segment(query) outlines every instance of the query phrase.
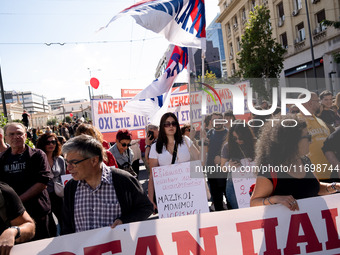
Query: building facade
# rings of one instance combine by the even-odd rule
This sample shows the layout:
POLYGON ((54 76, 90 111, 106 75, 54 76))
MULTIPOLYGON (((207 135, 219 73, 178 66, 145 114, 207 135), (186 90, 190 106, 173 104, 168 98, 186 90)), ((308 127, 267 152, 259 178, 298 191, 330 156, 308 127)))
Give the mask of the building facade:
POLYGON ((284 57, 284 69, 281 74, 280 83, 282 86, 301 87, 307 88, 311 91, 321 92, 325 89, 331 90, 335 93, 340 91, 339 76, 340 78, 340 65, 336 63, 333 58, 333 54, 340 51, 340 30, 332 27, 325 27, 320 22, 325 19, 335 21, 339 21, 340 17, 340 0, 239 0, 219 0, 219 6, 222 13, 216 21, 221 23, 226 56, 228 74, 234 75, 238 68, 236 60, 237 54, 241 49, 240 47, 241 37, 243 33, 249 17, 249 12, 254 10, 256 5, 267 5, 270 11, 273 36, 287 51, 284 57), (313 46, 314 58, 314 63, 317 79, 315 79, 314 71, 312 61, 311 46, 313 46), (308 7, 309 19, 309 23, 308 21, 306 7, 308 7))
POLYGON ((216 23, 216 21, 219 16, 219 13, 207 28, 206 31, 206 37, 207 41, 211 41, 212 42, 213 48, 217 48, 218 50, 219 55, 219 59, 218 63, 220 64, 221 76, 226 78, 227 74, 227 69, 225 53, 224 47, 222 30, 221 25, 220 23, 216 23))
MULTIPOLYGON (((5 91, 5 98, 6 104, 9 103, 21 103, 23 108, 24 109, 30 114, 41 112, 49 112, 49 108, 47 100, 43 95, 39 95, 35 93, 29 91, 23 92, 9 91, 5 91)), ((0 97, 1 99, 1 94, 0 97)))
POLYGON ((56 99, 48 100, 48 104, 51 108, 52 111, 61 107, 61 105, 65 104, 65 100, 66 102, 65 98, 58 98, 60 99, 56 99))

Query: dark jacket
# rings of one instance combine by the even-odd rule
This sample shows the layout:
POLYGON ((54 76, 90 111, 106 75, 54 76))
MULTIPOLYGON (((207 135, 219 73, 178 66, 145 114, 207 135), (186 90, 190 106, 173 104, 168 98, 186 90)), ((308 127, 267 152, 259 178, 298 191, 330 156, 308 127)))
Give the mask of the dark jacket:
MULTIPOLYGON (((119 169, 111 168, 112 174, 113 185, 115 189, 117 197, 121 207, 121 217, 118 218, 124 223, 127 223, 145 220, 153 213, 153 206, 144 192, 140 184, 137 179, 132 176, 125 171, 119 169)), ((77 188, 78 182, 72 179, 66 184, 64 192, 64 199, 62 229, 62 234, 69 234, 75 232, 74 209, 74 201, 75 193, 77 188)))

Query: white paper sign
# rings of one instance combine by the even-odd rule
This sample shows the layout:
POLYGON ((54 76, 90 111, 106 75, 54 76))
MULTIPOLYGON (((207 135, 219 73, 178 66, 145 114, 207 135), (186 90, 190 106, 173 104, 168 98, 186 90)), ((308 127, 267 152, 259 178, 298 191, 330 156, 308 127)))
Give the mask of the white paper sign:
POLYGON ((62 182, 64 188, 66 184, 69 180, 73 179, 72 178, 72 175, 71 174, 67 174, 65 175, 61 175, 61 178, 62 182))
POLYGON ((178 164, 174 164, 166 166, 156 167, 152 169, 159 218, 168 218, 180 216, 204 213, 209 211, 205 185, 205 179, 203 173, 201 173, 201 178, 190 178, 190 164, 198 164, 199 160, 194 162, 187 162, 178 164))
POLYGON ((251 162, 247 159, 243 159, 242 158, 241 163, 243 167, 241 171, 240 167, 238 172, 232 172, 232 179, 234 187, 236 197, 239 209, 240 208, 246 208, 250 206, 250 199, 249 190, 252 184, 256 183, 256 176, 251 170, 251 166, 255 166, 255 162, 251 162), (249 166, 249 168, 246 167, 249 166))

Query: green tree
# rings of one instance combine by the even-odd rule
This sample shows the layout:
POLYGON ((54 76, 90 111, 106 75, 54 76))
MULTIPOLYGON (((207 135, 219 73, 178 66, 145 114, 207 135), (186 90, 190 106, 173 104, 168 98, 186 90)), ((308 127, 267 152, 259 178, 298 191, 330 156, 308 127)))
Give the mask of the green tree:
POLYGON ((64 122, 71 123, 72 121, 72 120, 70 116, 66 116, 63 121, 64 122))
MULTIPOLYGON (((208 84, 212 86, 214 86, 217 82, 218 80, 215 74, 211 71, 209 73, 207 70, 204 76, 204 83, 208 84)), ((201 76, 199 74, 198 79, 199 80, 201 80, 201 76)))
POLYGON ((56 125, 57 121, 57 119, 55 118, 48 120, 47 123, 48 126, 55 125, 56 125))
MULTIPOLYGON (((333 27, 337 29, 340 29, 340 21, 332 21, 328 20, 324 20, 323 19, 322 24, 329 27, 333 27)), ((338 53, 334 53, 333 56, 334 60, 336 63, 340 63, 340 52, 336 52, 338 53)))
POLYGON ((237 74, 245 79, 251 79, 250 81, 254 91, 258 93, 260 97, 267 98, 269 94, 266 87, 270 88, 278 85, 277 81, 283 68, 283 56, 286 51, 283 47, 272 38, 272 32, 270 20, 270 12, 266 6, 256 6, 254 12, 250 12, 249 16, 250 16, 241 40, 241 50, 238 54, 239 58, 236 60, 239 66, 239 70, 237 74))
POLYGON ((2 128, 7 124, 8 120, 4 115, 4 113, 0 113, 0 127, 2 127, 2 128))

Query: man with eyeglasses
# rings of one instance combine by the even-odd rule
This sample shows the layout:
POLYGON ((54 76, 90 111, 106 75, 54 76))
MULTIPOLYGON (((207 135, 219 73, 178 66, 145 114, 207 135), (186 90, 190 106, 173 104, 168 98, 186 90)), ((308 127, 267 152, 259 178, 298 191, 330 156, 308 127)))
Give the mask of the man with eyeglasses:
MULTIPOLYGON (((326 139, 330 134, 330 132, 326 124, 320 119, 314 115, 319 111, 320 107, 320 101, 319 96, 315 93, 311 91, 311 97, 309 101, 303 104, 303 105, 312 115, 309 116, 305 115, 301 112, 296 115, 305 120, 307 125, 308 133, 312 136, 312 140, 309 147, 309 153, 308 157, 310 158, 312 163, 314 166, 321 165, 323 170, 325 164, 327 165, 324 171, 314 171, 319 180, 326 182, 330 181, 332 171, 329 170, 330 165, 324 154, 322 150, 323 144, 326 139)), ((299 99, 306 97, 302 93, 299 97, 299 99)))
POLYGON ((25 143, 27 136, 26 131, 26 127, 20 123, 10 123, 5 126, 4 129, 6 141, 10 146, 2 155, 0 159, 0 180, 11 186, 19 196, 23 203, 27 211, 36 223, 36 233, 33 240, 37 240, 51 237, 48 228, 48 215, 51 209, 49 196, 46 188, 49 181, 52 176, 50 168, 46 154, 42 150, 29 148, 25 143))
POLYGON ((153 206, 145 194, 137 179, 125 171, 118 169, 107 167, 103 162, 104 149, 101 143, 91 136, 85 135, 81 135, 71 139, 63 146, 62 151, 65 156, 68 171, 72 174, 73 179, 66 184, 64 192, 64 199, 62 229, 62 234, 66 234, 85 231, 98 228, 110 226, 113 228, 121 224, 145 220, 153 213, 153 206))

